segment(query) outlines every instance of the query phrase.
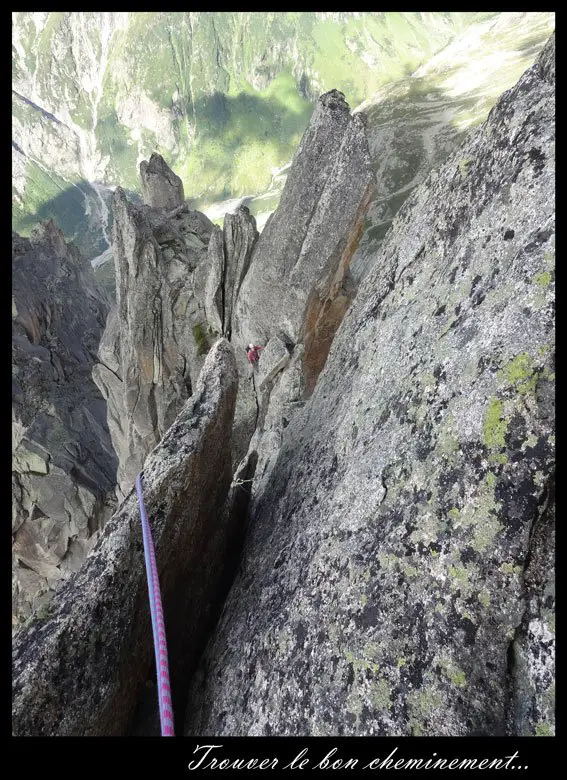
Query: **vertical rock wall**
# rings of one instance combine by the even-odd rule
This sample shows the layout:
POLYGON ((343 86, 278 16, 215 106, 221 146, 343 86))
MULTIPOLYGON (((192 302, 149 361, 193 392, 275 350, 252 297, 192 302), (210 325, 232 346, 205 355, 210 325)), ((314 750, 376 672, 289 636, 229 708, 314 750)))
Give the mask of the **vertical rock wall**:
POLYGON ((52 222, 41 224, 29 240, 12 235, 12 429, 13 433, 12 482, 13 625, 17 625, 35 609, 45 606, 58 584, 79 568, 102 527, 112 512, 117 463, 107 424, 104 400, 90 376, 110 303, 95 283, 92 269, 52 222))

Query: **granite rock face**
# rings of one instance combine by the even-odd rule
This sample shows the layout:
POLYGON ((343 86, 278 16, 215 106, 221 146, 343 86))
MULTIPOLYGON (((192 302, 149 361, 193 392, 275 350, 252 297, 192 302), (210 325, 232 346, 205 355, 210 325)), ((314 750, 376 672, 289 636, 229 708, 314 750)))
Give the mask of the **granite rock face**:
POLYGON ((232 330, 232 311, 243 280, 249 268, 252 250, 258 237, 255 218, 251 215, 247 207, 239 206, 235 213, 226 213, 222 230, 216 227, 209 243, 207 260, 209 267, 207 282, 205 306, 209 323, 214 329, 230 338, 232 330))
POLYGON ((169 167, 161 155, 153 153, 150 158, 149 162, 144 161, 140 162, 140 176, 143 201, 152 208, 170 211, 180 207, 184 202, 184 190, 182 181, 169 167))
POLYGON ((321 338, 322 331, 334 333, 346 306, 337 318, 337 311, 330 312, 334 300, 343 295, 343 280, 362 229, 362 221, 375 182, 362 118, 352 116, 342 93, 332 90, 319 98, 308 127, 296 152, 277 210, 268 220, 252 254, 250 269, 240 288, 234 307, 232 331, 234 340, 240 347, 251 341, 264 344, 280 330, 292 344, 306 343, 306 366, 313 362, 315 375, 322 367, 331 342, 321 338))
POLYGON ((276 377, 278 373, 286 367, 290 359, 290 354, 285 343, 275 335, 268 342, 261 354, 258 364, 258 388, 261 390, 276 377))
MULTIPOLYGON (((303 392, 311 392, 325 361, 332 338, 351 300, 345 281, 349 263, 358 243, 365 213, 374 184, 364 126, 361 119, 352 116, 342 93, 334 90, 321 96, 293 160, 278 208, 270 218, 258 240, 247 210, 241 208, 235 216, 227 215, 224 228, 225 275, 223 327, 235 345, 241 380, 235 417, 234 446, 235 465, 244 456, 254 433, 267 411, 272 380, 281 369, 285 370, 286 357, 301 344, 302 363, 297 365, 304 373, 303 392), (252 370, 246 359, 246 345, 251 342, 267 347, 256 369, 252 370), (270 344, 278 353, 273 373, 269 366, 270 344)), ((211 265, 210 301, 218 289, 218 262, 211 265)))
POLYGON ((205 313, 210 326, 220 335, 223 331, 224 307, 224 298, 225 294, 224 281, 225 262, 223 238, 223 230, 215 225, 208 244, 207 258, 208 271, 205 292, 205 313))
POLYGON ((91 267, 72 244, 66 244, 63 234, 51 221, 38 227, 30 240, 12 234, 12 411, 13 433, 12 482, 13 621, 15 625, 49 600, 55 587, 79 567, 114 507, 113 493, 117 462, 107 425, 105 401, 90 377, 109 306, 106 296, 96 285, 91 267))
MULTIPOLYGON (((499 100, 486 121, 446 163, 417 187, 400 211, 341 326, 311 397, 282 430, 282 443, 260 491, 254 495, 242 566, 190 693, 186 733, 225 735, 529 735, 554 733, 554 657, 553 523, 554 511, 554 211, 555 41, 551 39, 534 65, 499 100)), ((272 217, 256 246, 251 265, 263 285, 273 284, 277 295, 292 297, 296 258, 307 250, 308 203, 283 196, 280 208, 288 219, 272 217), (268 242, 274 254, 263 255, 268 242)), ((246 278, 236 308, 237 317, 249 316, 254 340, 267 339, 270 319, 255 307, 261 292, 246 278)), ((347 117, 334 95, 318 108, 321 119, 347 117)), ((320 146, 323 169, 341 142, 320 146)), ((290 317, 286 328, 296 337, 298 319, 290 317)), ((322 183, 316 200, 326 200, 322 183)))
MULTIPOLYGON (((13 697, 12 720, 14 735, 124 735, 132 732, 132 720, 146 680, 150 676, 153 650, 140 520, 136 494, 133 489, 110 521, 82 568, 51 601, 49 616, 37 616, 34 624, 15 635, 13 645, 13 697)), ((183 708, 189 679, 216 618, 226 586, 225 572, 230 564, 235 529, 230 524, 232 515, 221 512, 231 485, 230 436, 238 380, 232 347, 222 339, 211 348, 194 392, 158 446, 149 456, 143 470, 144 497, 155 546, 166 623, 174 709, 183 708)))
POLYGON ((117 304, 110 314, 99 352, 99 361, 92 374, 107 401, 109 425, 115 449, 119 457, 118 484, 121 498, 127 493, 141 468, 146 455, 159 441, 190 395, 212 341, 204 307, 207 247, 214 226, 204 215, 187 209, 183 204, 168 215, 147 206, 139 207, 129 201, 121 189, 117 188, 113 202, 113 249, 116 266, 117 304))

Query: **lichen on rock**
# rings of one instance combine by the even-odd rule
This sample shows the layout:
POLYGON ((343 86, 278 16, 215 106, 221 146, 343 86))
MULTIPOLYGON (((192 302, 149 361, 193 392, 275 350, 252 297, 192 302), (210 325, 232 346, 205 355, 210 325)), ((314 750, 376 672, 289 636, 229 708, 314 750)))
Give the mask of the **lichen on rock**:
MULTIPOLYGON (((201 666, 208 671, 200 690, 200 706, 188 712, 186 734, 249 735, 488 735, 553 733, 553 640, 551 563, 554 460, 553 276, 548 285, 533 284, 533 277, 546 272, 554 246, 554 42, 551 38, 536 63, 500 98, 485 124, 472 133, 458 152, 416 188, 404 204, 339 328, 311 397, 278 434, 282 439, 265 481, 260 481, 261 451, 242 566, 201 666), (464 176, 458 160, 468 160, 464 176)), ((277 225, 275 216, 259 241, 252 263, 260 256, 262 241, 277 225)))

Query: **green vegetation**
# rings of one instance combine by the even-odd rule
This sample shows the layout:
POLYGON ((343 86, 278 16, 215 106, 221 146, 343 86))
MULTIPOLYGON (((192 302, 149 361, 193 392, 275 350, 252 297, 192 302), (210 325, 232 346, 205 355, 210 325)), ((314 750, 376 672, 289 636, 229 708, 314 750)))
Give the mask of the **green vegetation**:
POLYGON ((137 147, 131 139, 126 128, 120 124, 115 111, 111 111, 98 121, 95 132, 99 148, 103 155, 109 156, 112 161, 112 166, 121 176, 121 186, 132 189, 138 189, 137 147))
POLYGON ((200 357, 206 355, 210 348, 209 341, 207 334, 206 325, 205 323, 199 323, 194 325, 192 329, 193 335, 197 349, 197 353, 200 357))
MULTIPOLYGON (((200 14, 157 12, 131 14, 127 29, 116 31, 112 40, 95 131, 100 152, 111 160, 107 178, 133 190, 138 187, 138 146, 117 117, 118 108, 132 89, 151 99, 176 136, 176 146, 160 150, 153 125, 139 126, 142 152, 161 151, 183 179, 187 195, 203 202, 264 191, 270 183, 272 169, 283 166, 292 156, 311 115, 314 100, 322 92, 335 87, 342 90, 353 107, 382 85, 406 75, 478 18, 478 14, 363 13, 355 15, 345 12, 329 15, 310 12, 230 12, 200 14)), ((28 14, 16 14, 20 40, 27 58, 22 63, 15 58, 15 70, 24 65, 29 72, 36 71, 41 81, 53 75, 75 124, 89 132, 93 120, 92 97, 82 90, 71 46, 63 47, 63 59, 52 60, 53 49, 72 34, 66 12, 49 13, 44 27, 38 31, 28 14)), ((101 33, 94 14, 85 14, 92 26, 88 31, 95 53, 101 51, 101 33)), ((27 192, 24 213, 30 213, 27 192)))
POLYGON ((74 241, 85 257, 93 257, 102 252, 105 247, 102 236, 98 231, 94 231, 85 212, 85 194, 96 201, 96 194, 87 181, 81 181, 71 184, 55 174, 49 174, 30 161, 27 170, 27 203, 25 209, 14 203, 12 213, 12 228, 21 235, 28 236, 35 225, 40 221, 53 219, 68 238, 74 241))
MULTIPOLYGON (((26 13, 15 13, 14 80, 19 84, 32 74, 48 106, 64 108, 78 127, 90 134, 95 116, 97 151, 107 163, 105 181, 138 191, 138 160, 158 150, 183 180, 186 194, 198 209, 222 199, 262 193, 270 186, 272 171, 290 161, 310 118, 316 98, 323 92, 338 87, 353 107, 385 85, 404 79, 471 25, 492 17, 493 13, 303 12, 158 12, 130 14, 125 28, 112 31, 99 104, 97 92, 83 89, 85 71, 91 78, 101 54, 103 33, 96 13, 86 12, 80 31, 67 12, 48 13, 42 28, 26 13), (85 63, 77 61, 77 45, 86 36, 85 63)), ((416 135, 403 154, 403 166, 393 174, 402 185, 412 179, 425 154, 416 135)), ((59 193, 43 185, 43 201, 33 185, 14 215, 15 224, 37 212, 59 193)), ((409 189, 392 198, 388 205, 392 215, 374 227, 368 239, 380 242, 393 214, 409 194, 409 189)), ((410 102, 419 115, 430 97, 423 79, 412 79, 410 102)), ((395 98, 388 105, 402 121, 412 124, 411 105, 395 98)), ((76 224, 65 232, 70 237, 79 232, 76 224)), ((473 120, 481 112, 474 101, 473 120)), ((537 282, 541 286, 548 279, 544 274, 537 282)), ((30 126, 30 117, 21 123, 30 126)))
MULTIPOLYGON (((197 101, 194 105, 196 134, 188 152, 184 152, 177 158, 176 169, 184 182, 187 196, 215 201, 224 198, 260 192, 267 189, 270 183, 272 169, 281 167, 291 158, 313 112, 310 102, 298 95, 295 81, 289 71, 283 70, 266 89, 258 92, 248 85, 236 95, 226 95, 216 92, 197 101)), ((188 145, 187 128, 182 124, 179 128, 188 145)))

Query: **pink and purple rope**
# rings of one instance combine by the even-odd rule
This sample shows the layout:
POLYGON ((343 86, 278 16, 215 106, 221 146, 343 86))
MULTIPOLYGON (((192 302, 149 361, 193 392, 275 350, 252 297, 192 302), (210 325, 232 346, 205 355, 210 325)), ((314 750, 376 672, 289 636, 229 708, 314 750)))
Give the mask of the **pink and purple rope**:
POLYGON ((141 517, 145 560, 154 644, 159 707, 162 736, 174 736, 174 726, 168 663, 168 655, 164 620, 159 581, 153 541, 143 498, 141 473, 136 477, 136 487, 141 517))

